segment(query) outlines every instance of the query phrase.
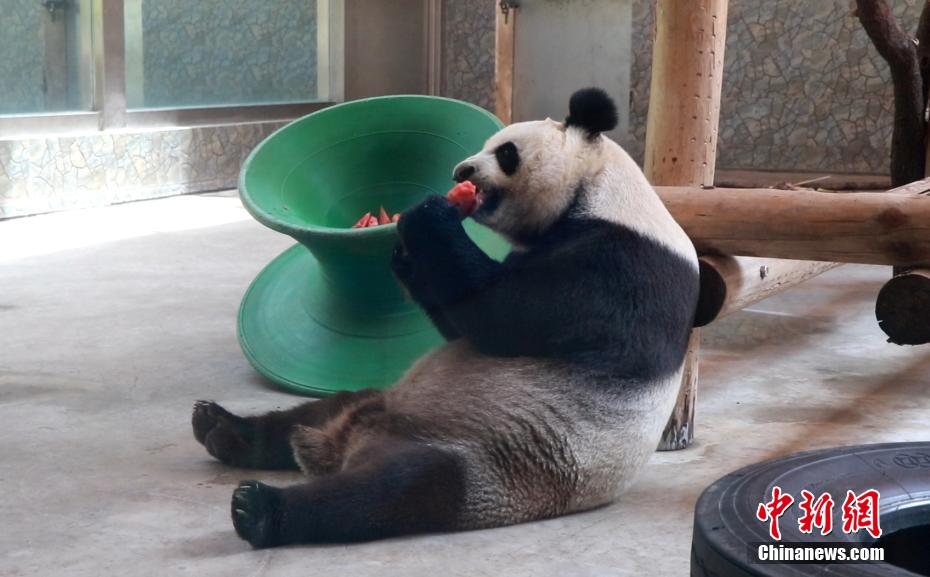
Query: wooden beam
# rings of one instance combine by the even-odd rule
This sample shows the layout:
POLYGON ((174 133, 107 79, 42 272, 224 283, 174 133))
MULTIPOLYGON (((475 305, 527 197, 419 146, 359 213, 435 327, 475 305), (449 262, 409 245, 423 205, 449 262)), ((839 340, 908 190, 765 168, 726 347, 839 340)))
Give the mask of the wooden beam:
MULTIPOLYGON (((706 255, 701 257, 701 295, 695 322, 695 326, 703 326, 734 311, 744 308, 825 272, 837 267, 840 263, 747 257, 737 257, 722 255, 706 255)), ((882 194, 919 195, 930 193, 930 177, 888 191, 882 194)), ((923 319, 928 318, 915 315, 911 319, 923 319)), ((900 293, 896 290, 887 293, 891 295, 900 293)))
POLYGON ((930 262, 930 196, 882 193, 833 193, 801 190, 749 189, 705 189, 697 193, 694 187, 655 187, 667 207, 689 235, 701 253, 709 253, 822 261, 907 266, 930 262))
POLYGON ((740 310, 841 265, 837 263, 745 257, 741 258, 725 255, 705 255, 700 258, 701 294, 695 321, 695 326, 704 326, 735 311, 740 310))
POLYGON ((496 12, 495 57, 495 114, 505 125, 513 122, 513 88, 515 41, 515 32, 517 17, 517 9, 513 2, 508 2, 506 10, 495 0, 496 12))
MULTIPOLYGON (((658 0, 656 8, 656 35, 653 49, 651 91, 647 127, 644 172, 652 184, 696 187, 713 185, 715 165, 728 5, 727 0, 658 0)), ((663 434, 658 450, 681 450, 692 443, 694 432, 694 404, 696 400, 698 376, 699 332, 695 331, 691 336, 677 404, 663 434)))

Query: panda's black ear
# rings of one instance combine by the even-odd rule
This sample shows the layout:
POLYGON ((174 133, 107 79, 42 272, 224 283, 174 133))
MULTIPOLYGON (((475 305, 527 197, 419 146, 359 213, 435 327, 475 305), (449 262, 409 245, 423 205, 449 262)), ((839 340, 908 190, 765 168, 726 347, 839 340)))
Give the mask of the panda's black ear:
POLYGON ((618 125, 618 113, 614 101, 600 88, 591 87, 579 90, 572 95, 569 105, 569 115, 564 123, 569 127, 575 126, 586 131, 589 137, 594 137, 603 132, 613 130, 618 125))

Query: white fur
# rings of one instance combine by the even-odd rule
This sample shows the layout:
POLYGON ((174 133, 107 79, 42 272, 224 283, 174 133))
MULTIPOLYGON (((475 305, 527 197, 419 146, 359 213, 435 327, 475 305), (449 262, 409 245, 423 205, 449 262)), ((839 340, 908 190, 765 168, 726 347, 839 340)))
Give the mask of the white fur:
POLYGON ((619 145, 605 136, 601 136, 599 155, 603 158, 602 168, 594 178, 586 204, 587 209, 593 218, 599 218, 625 226, 660 243, 683 257, 697 267, 697 255, 692 242, 672 216, 635 162, 619 145))

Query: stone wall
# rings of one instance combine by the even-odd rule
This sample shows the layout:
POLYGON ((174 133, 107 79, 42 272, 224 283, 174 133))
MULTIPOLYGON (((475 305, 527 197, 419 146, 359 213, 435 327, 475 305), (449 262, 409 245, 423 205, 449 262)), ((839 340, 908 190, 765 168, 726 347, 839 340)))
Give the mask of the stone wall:
POLYGON ((472 102, 489 110, 493 109, 494 57, 495 37, 495 3, 488 0, 446 0, 443 6, 443 74, 442 93, 450 97, 472 102))
POLYGON ((0 142, 0 219, 72 208, 83 208, 191 192, 235 188, 240 166, 251 150, 281 123, 257 123, 231 126, 190 128, 138 133, 101 133, 84 136, 39 138, 0 142))
MULTIPOLYGON (((887 173, 892 119, 892 94, 889 72, 854 16, 848 0, 823 0, 816 2, 731 0, 722 102, 718 165, 720 169, 809 171, 833 173, 887 173)), ((492 102, 494 5, 484 0, 456 0, 446 11, 446 94, 490 107, 492 102)), ((634 56, 631 77, 630 133, 620 142, 639 160, 643 157, 651 68, 651 45, 654 32, 654 0, 635 0, 633 12, 634 56)), ((916 0, 902 0, 892 4, 903 28, 914 30, 921 4, 916 0)))
MULTIPOLYGON (((131 107, 168 107, 308 101, 317 98, 317 65, 316 2, 304 0, 250 0, 195 2, 188 0, 131 0, 140 4, 141 27, 127 27, 127 35, 133 30, 141 30, 144 77, 144 98, 142 102, 129 102, 131 107)), ((133 39, 127 37, 127 46, 133 45, 133 39)))

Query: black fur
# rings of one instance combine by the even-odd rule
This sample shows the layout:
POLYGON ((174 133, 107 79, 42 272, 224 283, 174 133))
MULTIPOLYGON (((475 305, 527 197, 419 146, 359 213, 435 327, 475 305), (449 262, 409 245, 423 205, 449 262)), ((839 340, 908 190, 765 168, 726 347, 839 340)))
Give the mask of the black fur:
POLYGON ((472 242, 465 231, 457 208, 445 198, 438 196, 431 196, 418 205, 404 213, 398 223, 398 231, 401 241, 393 263, 395 273, 404 284, 415 301, 427 311, 442 311, 451 303, 458 302, 485 286, 497 276, 502 265, 489 257, 472 242))
POLYGON ((509 176, 515 174, 520 164, 520 156, 517 147, 511 142, 507 142, 495 148, 495 157, 502 172, 509 176))
POLYGON ((255 468, 296 468, 290 442, 291 435, 296 425, 318 428, 340 416, 345 418, 345 431, 358 425, 372 436, 331 474, 313 478, 307 483, 285 488, 272 487, 257 481, 242 481, 233 494, 230 511, 237 534, 257 548, 299 543, 364 541, 406 534, 452 530, 456 528, 464 494, 464 475, 459 457, 417 441, 420 425, 406 416, 399 418, 386 413, 381 392, 365 390, 357 392, 343 392, 319 401, 305 403, 287 411, 277 411, 255 417, 238 417, 215 403, 199 401, 195 404, 193 419, 194 436, 215 456, 227 464, 255 468))
POLYGON ((254 481, 244 481, 234 493, 231 506, 234 526, 238 534, 257 548, 299 543, 342 542, 365 541, 413 533, 455 530, 464 491, 464 474, 458 457, 435 448, 410 441, 386 438, 363 448, 341 472, 312 479, 309 483, 280 489, 254 481))
MULTIPOLYGON (((394 250, 391 264, 396 277, 406 286, 411 296, 424 310, 442 336, 448 341, 455 340, 461 336, 446 318, 441 308, 438 304, 429 305, 436 302, 427 287, 426 281, 419 278, 417 269, 411 257, 402 244, 398 244, 394 250)), ((422 270, 419 275, 423 275, 422 270)))
POLYGON ((535 238, 527 251, 512 254, 502 265, 487 257, 466 235, 450 204, 438 197, 410 210, 400 221, 414 215, 400 231, 402 242, 411 256, 418 286, 408 286, 412 295, 427 295, 427 310, 441 311, 442 321, 483 353, 495 356, 528 356, 569 359, 616 380, 648 382, 676 372, 684 356, 697 302, 699 279, 695 266, 662 245, 627 228, 604 221, 585 219, 570 211, 544 233, 535 238))
POLYGON ((285 411, 275 411, 259 417, 241 417, 234 415, 216 403, 204 401, 196 401, 192 416, 192 425, 195 437, 212 456, 231 466, 252 469, 279 469, 296 470, 298 466, 294 459, 290 441, 290 437, 295 425, 319 426, 339 414, 348 406, 376 393, 370 389, 356 392, 341 392, 318 402, 306 403, 285 411))
POLYGON ((569 105, 569 114, 565 122, 566 126, 574 126, 585 130, 589 137, 594 137, 600 134, 615 129, 618 123, 618 114, 616 106, 612 99, 601 89, 592 87, 577 91, 571 97, 569 105))

